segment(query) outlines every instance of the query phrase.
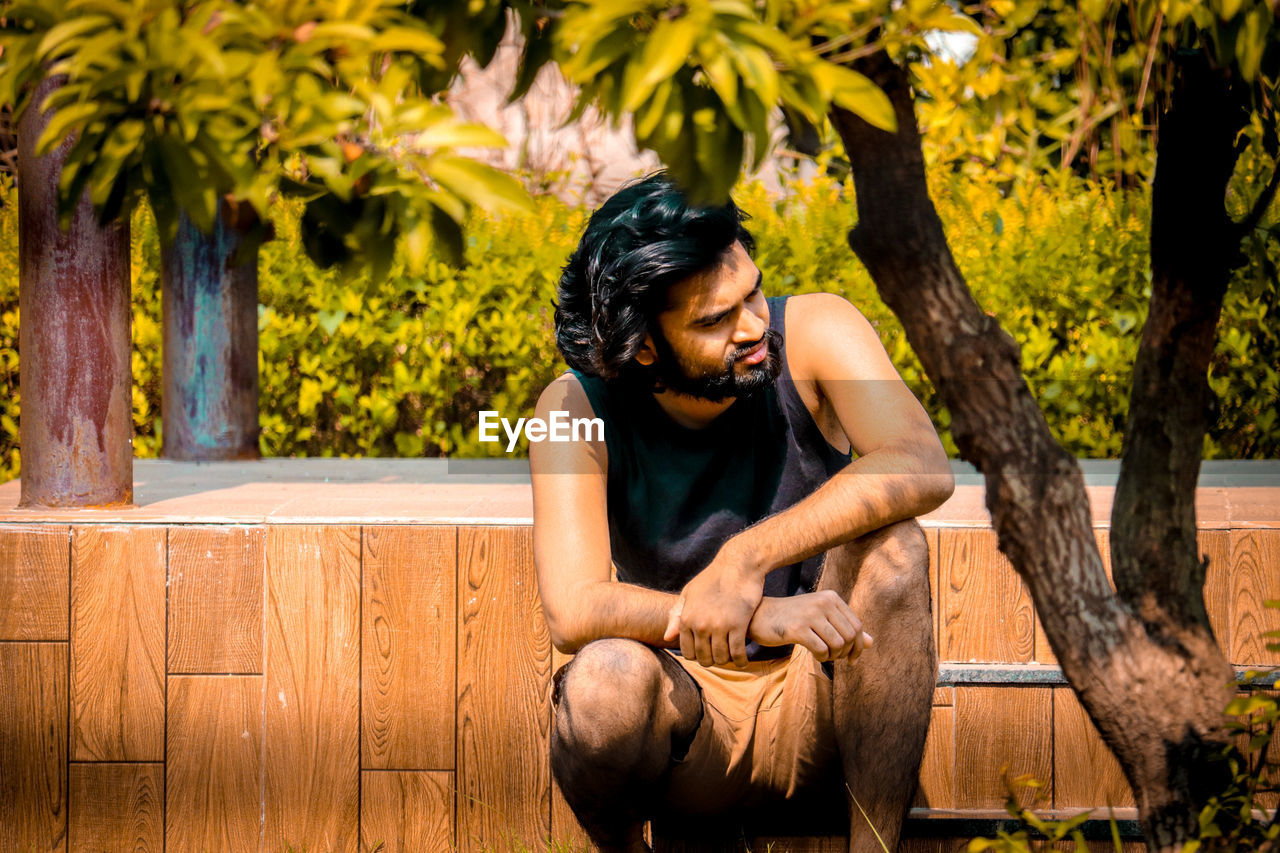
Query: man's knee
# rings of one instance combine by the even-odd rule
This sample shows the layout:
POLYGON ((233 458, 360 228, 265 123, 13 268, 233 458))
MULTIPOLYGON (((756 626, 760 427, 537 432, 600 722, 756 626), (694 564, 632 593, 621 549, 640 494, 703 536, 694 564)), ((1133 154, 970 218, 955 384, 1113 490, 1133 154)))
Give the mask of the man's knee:
POLYGON ((662 676, 662 666, 653 649, 632 640, 610 638, 595 641, 583 647, 569 665, 557 689, 555 734, 561 748, 569 749, 586 759, 609 758, 611 763, 621 763, 643 750, 654 736, 662 676))
POLYGON ((929 609, 928 548, 924 533, 915 519, 906 519, 872 531, 832 552, 828 558, 837 572, 851 572, 854 576, 855 590, 854 597, 863 608, 869 606, 879 613, 900 612, 905 609, 929 609))

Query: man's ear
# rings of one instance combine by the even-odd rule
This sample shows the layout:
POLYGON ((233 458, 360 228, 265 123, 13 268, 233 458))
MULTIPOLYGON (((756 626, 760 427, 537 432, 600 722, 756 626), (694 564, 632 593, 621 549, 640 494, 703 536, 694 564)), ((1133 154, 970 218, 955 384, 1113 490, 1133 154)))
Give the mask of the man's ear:
POLYGON ((635 360, 642 366, 650 366, 656 362, 657 356, 652 337, 650 334, 646 334, 645 339, 640 350, 635 354, 635 360))

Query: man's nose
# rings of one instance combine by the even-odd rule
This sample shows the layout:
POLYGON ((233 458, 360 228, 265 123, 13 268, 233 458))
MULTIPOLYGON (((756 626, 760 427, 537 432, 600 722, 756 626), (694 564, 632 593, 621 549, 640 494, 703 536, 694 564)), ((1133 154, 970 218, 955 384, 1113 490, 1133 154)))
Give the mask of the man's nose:
POLYGON ((763 336, 768 327, 767 304, 763 309, 766 314, 762 316, 750 307, 741 312, 739 322, 735 332, 734 343, 752 343, 760 340, 763 336))

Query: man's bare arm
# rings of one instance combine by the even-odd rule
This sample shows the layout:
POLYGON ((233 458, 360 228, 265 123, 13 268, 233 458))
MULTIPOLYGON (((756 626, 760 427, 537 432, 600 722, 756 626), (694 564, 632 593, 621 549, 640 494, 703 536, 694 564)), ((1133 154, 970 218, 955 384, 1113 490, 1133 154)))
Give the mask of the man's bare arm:
MULTIPOLYGON (((672 646, 663 636, 676 595, 612 580, 606 505, 606 457, 603 442, 535 443, 530 449, 534 502, 534 553, 540 593, 553 644, 563 652, 572 653, 593 640, 608 637, 624 637, 655 646, 672 646)), ((840 598, 817 593, 785 599, 767 599, 758 607, 746 635, 765 647, 799 643, 821 660, 853 654, 861 624, 840 598)), ((571 417, 593 417, 590 405, 576 379, 562 377, 551 384, 539 400, 536 416, 547 419, 552 410, 568 411, 571 417)))
POLYGON ((760 522, 728 540, 708 567, 684 588, 679 616, 671 619, 665 637, 679 636, 685 655, 718 662, 745 659, 745 614, 758 600, 764 577, 770 570, 813 556, 892 522, 920 515, 937 507, 949 497, 955 485, 946 456, 926 414, 898 376, 869 323, 847 301, 825 293, 791 299, 798 311, 788 318, 788 359, 796 382, 813 381, 830 402, 858 458, 812 494, 788 509, 760 522))

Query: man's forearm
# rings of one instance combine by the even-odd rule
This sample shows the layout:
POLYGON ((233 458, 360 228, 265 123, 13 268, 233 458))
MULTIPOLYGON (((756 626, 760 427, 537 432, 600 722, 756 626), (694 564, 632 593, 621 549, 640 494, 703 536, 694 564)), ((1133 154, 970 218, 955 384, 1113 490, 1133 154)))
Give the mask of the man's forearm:
POLYGON ((761 576, 778 567, 801 561, 890 523, 929 512, 946 500, 955 485, 951 474, 921 463, 919 455, 908 449, 884 448, 854 461, 806 498, 786 510, 763 520, 731 538, 725 546, 761 576))
POLYGON ((552 639, 558 649, 570 653, 597 639, 612 637, 632 639, 656 647, 672 646, 663 639, 671 608, 676 601, 677 595, 613 580, 584 585, 575 592, 572 611, 552 621, 552 639))

